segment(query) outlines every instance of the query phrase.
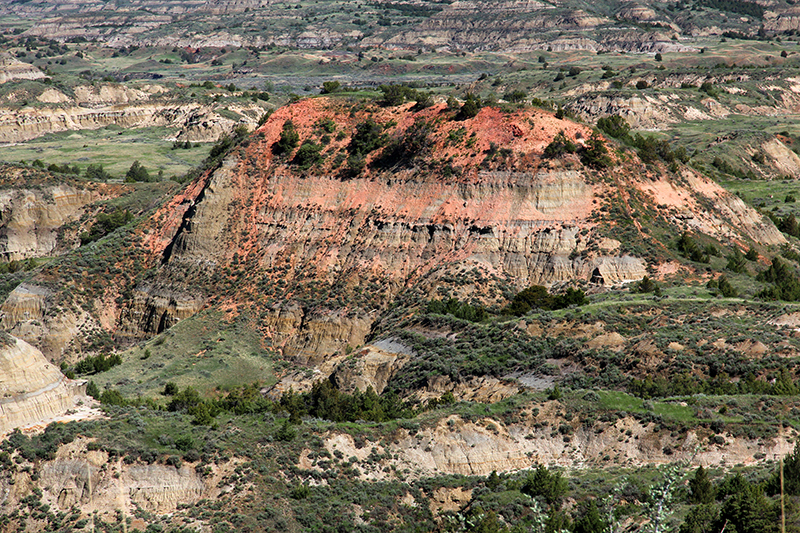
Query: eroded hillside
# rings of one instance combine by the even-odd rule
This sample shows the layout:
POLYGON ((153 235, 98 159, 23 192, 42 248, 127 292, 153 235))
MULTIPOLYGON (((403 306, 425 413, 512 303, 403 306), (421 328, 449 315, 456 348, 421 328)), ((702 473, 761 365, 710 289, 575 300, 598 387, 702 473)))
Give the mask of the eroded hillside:
MULTIPOLYGON (((668 238, 688 228, 724 242, 784 243, 782 235, 766 220, 712 182, 685 167, 673 173, 655 165, 643 172, 634 155, 611 152, 605 169, 585 164, 578 152, 543 158, 544 150, 559 136, 585 151, 594 138, 591 129, 536 109, 508 111, 484 107, 475 117, 459 121, 442 103, 416 112, 411 104, 385 108, 321 97, 281 108, 251 137, 232 151, 215 171, 204 174, 132 233, 128 242, 140 242, 146 253, 137 257, 146 277, 109 284, 96 297, 94 327, 135 338, 152 336, 207 305, 236 308, 255 305, 261 309, 264 335, 277 347, 302 361, 318 361, 346 347, 361 345, 378 316, 398 294, 412 289, 431 298, 443 286, 490 304, 501 305, 508 293, 532 284, 552 285, 576 280, 608 285, 637 280, 659 265, 667 242, 644 232, 636 217, 645 217, 668 238), (295 146, 280 155, 279 140, 287 127, 297 135, 295 146), (456 288, 457 273, 475 269, 479 282, 456 288)), ((30 284, 57 282, 85 286, 81 278, 64 278, 65 272, 47 269, 30 284)), ((46 305, 38 319, 46 330, 49 312, 46 305)), ((120 266, 129 260, 106 258, 120 266)))

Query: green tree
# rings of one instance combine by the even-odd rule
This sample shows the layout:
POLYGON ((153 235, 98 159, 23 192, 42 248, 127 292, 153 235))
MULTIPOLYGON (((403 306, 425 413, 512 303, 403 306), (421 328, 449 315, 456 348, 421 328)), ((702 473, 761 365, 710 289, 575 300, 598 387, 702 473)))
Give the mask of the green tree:
POLYGON ((111 177, 104 169, 101 164, 89 164, 86 169, 85 174, 86 178, 93 181, 105 181, 111 177))
POLYGON ((699 91, 705 93, 711 97, 715 97, 719 94, 719 90, 714 87, 713 83, 709 81, 705 81, 700 85, 699 91))
POLYGON ((558 472, 552 472, 542 465, 539 465, 536 470, 528 472, 520 490, 524 493, 532 497, 542 497, 553 509, 560 509, 562 501, 568 490, 567 480, 558 472))
POLYGON ((596 501, 593 499, 582 506, 581 516, 573 523, 573 533, 604 533, 609 526, 602 517, 598 508, 596 501))
POLYGON ((502 485, 502 481, 494 469, 487 478, 485 483, 488 488, 493 491, 497 489, 502 485))
POLYGON ((741 252, 738 248, 735 248, 732 254, 728 256, 728 261, 726 267, 729 270, 736 273, 744 273, 747 268, 747 264, 745 256, 741 252))
POLYGON ((392 84, 390 85, 382 85, 378 88, 383 92, 383 97, 381 103, 382 105, 390 107, 398 106, 408 101, 417 100, 417 91, 405 85, 392 84))
POLYGON ((798 395, 798 388, 786 367, 781 367, 781 368, 773 386, 773 394, 778 395, 789 396, 798 395))
POLYGON ((527 93, 524 91, 518 89, 516 90, 507 92, 503 95, 503 99, 509 102, 515 103, 522 102, 527 97, 527 93))
POLYGON ((652 292, 657 288, 657 284, 647 276, 644 276, 637 285, 637 291, 640 293, 648 293, 652 292))
POLYGON ((611 166, 612 162, 607 149, 605 142, 597 133, 593 131, 590 137, 586 142, 586 146, 581 152, 581 160, 585 165, 600 169, 611 166))
POLYGON ((135 160, 129 169, 126 173, 124 181, 127 182, 148 182, 152 180, 148 172, 144 166, 142 166, 138 160, 135 160))
POLYGON ((598 119, 597 126, 603 132, 612 137, 620 139, 624 139, 628 137, 630 132, 630 126, 626 120, 619 115, 612 115, 598 119))
POLYGON ((466 94, 465 100, 456 117, 456 120, 464 120, 475 117, 480 111, 482 107, 482 103, 479 97, 470 92, 466 94))
POLYGON ((100 394, 99 401, 104 405, 109 405, 122 406, 126 404, 124 397, 117 391, 113 389, 107 389, 100 394))
POLYGON ((555 158, 567 153, 573 153, 577 151, 577 147, 573 141, 566 136, 562 129, 545 148, 543 153, 543 157, 548 158, 555 158))
POLYGON ((713 502, 715 498, 715 491, 706 471, 701 465, 695 472, 694 476, 689 482, 690 493, 689 498, 690 503, 697 504, 708 504, 713 502))
POLYGON ((718 533, 716 526, 718 519, 718 510, 716 506, 712 504, 702 504, 694 507, 690 510, 685 519, 684 523, 680 525, 679 533, 718 533))
POLYGON ((721 275, 717 281, 717 286, 719 290, 721 295, 726 298, 733 298, 738 296, 738 290, 733 286, 725 275, 721 275))
POLYGON ((278 154, 289 154, 296 148, 299 143, 299 135, 296 130, 294 123, 290 120, 286 120, 283 125, 279 139, 274 148, 274 152, 278 154))
MULTIPOLYGON (((784 458, 783 466, 784 472, 784 488, 785 494, 795 496, 800 495, 800 447, 796 443, 793 452, 784 458)), ((780 471, 776 469, 767 484, 766 489, 769 494, 774 495, 780 493, 780 471)))
POLYGON ((357 125, 348 148, 351 154, 362 157, 379 148, 385 145, 387 140, 383 126, 371 119, 367 119, 357 125))
POLYGON ((341 91, 341 83, 338 81, 327 81, 323 83, 321 94, 330 94, 341 91))
POLYGON ((301 145, 292 161, 293 164, 297 165, 300 170, 307 170, 313 166, 321 164, 323 160, 321 153, 323 146, 316 143, 311 140, 306 140, 301 145))

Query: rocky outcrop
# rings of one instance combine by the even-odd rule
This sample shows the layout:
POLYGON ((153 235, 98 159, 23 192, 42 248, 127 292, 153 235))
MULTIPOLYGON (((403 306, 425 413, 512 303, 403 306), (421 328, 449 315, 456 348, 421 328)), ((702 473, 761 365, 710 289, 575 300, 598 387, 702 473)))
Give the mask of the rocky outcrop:
POLYGON ((99 199, 99 192, 86 188, 79 188, 68 185, 45 186, 38 189, 17 188, 0 190, 0 258, 6 261, 48 256, 70 248, 76 243, 63 241, 68 235, 60 230, 68 222, 78 220, 83 213, 85 206, 99 199))
POLYGON ((99 324, 84 310, 58 308, 58 312, 54 312, 54 291, 42 285, 23 283, 16 287, 9 295, 0 307, 2 329, 34 346, 44 354, 49 361, 59 362, 64 360, 65 354, 77 339, 81 339, 97 328, 99 324))
POLYGON ((40 80, 46 77, 44 73, 34 66, 20 61, 5 52, 0 55, 0 84, 17 80, 40 80))
MULTIPOLYGON (((241 117, 238 121, 221 116, 210 107, 194 103, 186 104, 152 103, 147 100, 151 95, 145 91, 115 86, 101 86, 97 88, 80 87, 76 88, 77 101, 72 99, 58 107, 7 109, 0 108, 0 143, 22 142, 50 133, 89 129, 98 129, 113 125, 128 128, 163 126, 178 128, 177 139, 195 142, 212 142, 218 140, 221 135, 230 133, 238 124, 243 124, 250 129, 254 128, 265 109, 256 105, 240 108, 241 117)), ((63 94, 46 90, 40 97, 46 95, 45 100, 64 102, 63 94)))
MULTIPOLYGON (((412 478, 446 474, 486 476, 493 471, 506 472, 534 467, 538 464, 571 468, 583 468, 611 464, 630 467, 646 464, 662 464, 685 460, 693 465, 722 466, 735 463, 750 464, 790 452, 795 431, 791 429, 781 431, 777 438, 765 441, 726 437, 723 444, 703 444, 708 436, 700 431, 690 431, 676 439, 667 432, 658 430, 652 423, 644 425, 629 417, 610 424, 597 424, 593 427, 577 427, 566 437, 548 424, 538 429, 527 423, 510 424, 491 418, 470 422, 454 415, 432 427, 406 432, 401 430, 392 443, 360 443, 358 447, 348 434, 331 434, 325 441, 326 449, 358 459, 363 479, 379 480, 387 477, 383 469, 390 464, 399 470, 406 470, 412 478), (391 455, 393 459, 379 462, 372 467, 366 460, 370 453, 391 455)), ((545 406, 542 411, 548 411, 553 406, 545 406)))
POLYGON ((265 317, 264 324, 267 328, 273 345, 282 351, 284 355, 303 364, 315 365, 323 362, 324 356, 364 344, 374 318, 368 315, 353 315, 343 311, 333 311, 319 310, 311 312, 291 303, 285 306, 277 306, 265 317))
POLYGON ((338 388, 347 392, 357 389, 363 392, 371 387, 377 394, 381 394, 391 378, 414 354, 411 349, 395 339, 389 338, 374 343, 365 347, 338 365, 333 375, 338 388))
POLYGON ((157 334, 167 329, 179 321, 195 314, 203 307, 206 299, 202 296, 189 294, 167 287, 156 288, 152 286, 142 286, 136 290, 131 304, 120 319, 120 323, 123 324, 120 334, 134 335, 143 333, 148 334, 157 334))
POLYGON ((12 111, 0 109, 0 143, 19 142, 32 139, 48 133, 87 129, 97 129, 116 124, 124 128, 174 125, 198 107, 195 103, 182 106, 166 106, 154 104, 138 105, 116 106, 100 108, 67 107, 42 109, 26 108, 12 111))
MULTIPOLYGON (((600 95, 581 96, 566 106, 577 114, 590 120, 605 116, 620 115, 635 129, 663 129, 666 125, 679 122, 683 119, 683 115, 677 113, 668 105, 670 100, 675 97, 671 95, 649 95, 625 97, 619 96, 600 95)), ((703 118, 699 116, 693 116, 694 119, 703 118)), ((708 115, 704 115, 709 119, 713 118, 708 115)))
POLYGON ((778 170, 781 174, 795 178, 800 177, 800 157, 780 140, 776 138, 762 144, 762 148, 769 157, 771 162, 778 170))
POLYGON ((89 398, 85 396, 85 382, 76 382, 63 376, 58 368, 46 360, 40 352, 22 340, 5 335, 0 352, 0 435, 12 429, 42 422, 64 414, 67 410, 75 408, 78 402, 88 402, 89 398))
POLYGON ((186 464, 178 468, 162 464, 127 464, 117 459, 109 457, 108 453, 89 449, 90 439, 79 437, 74 441, 59 448, 54 459, 43 461, 37 467, 38 479, 32 479, 27 474, 19 473, 15 476, 13 486, 5 476, 0 481, 0 513, 11 509, 34 488, 42 489, 42 501, 56 509, 65 510, 78 506, 84 514, 122 512, 129 516, 137 509, 160 514, 174 512, 179 504, 192 504, 204 498, 215 498, 222 490, 219 486, 226 467, 210 467, 204 476, 196 472, 192 464, 186 464))

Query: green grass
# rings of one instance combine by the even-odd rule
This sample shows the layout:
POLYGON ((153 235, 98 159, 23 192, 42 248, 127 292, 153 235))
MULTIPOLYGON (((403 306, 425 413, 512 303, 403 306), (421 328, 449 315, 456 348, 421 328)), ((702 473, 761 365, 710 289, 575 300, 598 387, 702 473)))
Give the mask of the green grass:
POLYGON ((275 382, 272 355, 261 347, 260 340, 251 323, 241 320, 232 323, 226 322, 223 313, 209 311, 187 318, 160 335, 122 353, 123 364, 103 373, 88 378, 95 380, 99 387, 113 387, 127 397, 143 396, 152 397, 160 393, 168 381, 174 382, 181 388, 191 385, 204 394, 210 394, 216 387, 223 390, 257 381, 269 386, 275 382), (146 359, 146 351, 151 353, 146 359))
POLYGON ((162 127, 152 128, 124 129, 114 126, 94 130, 71 131, 51 134, 19 144, 3 146, 3 159, 10 162, 26 161, 29 165, 38 158, 47 165, 52 163, 78 165, 83 173, 89 164, 101 164, 113 177, 121 179, 134 160, 138 160, 154 176, 160 169, 166 178, 182 175, 192 168, 199 165, 208 154, 211 145, 203 144, 193 144, 193 148, 172 150, 172 142, 163 139, 174 135, 174 131, 162 127))

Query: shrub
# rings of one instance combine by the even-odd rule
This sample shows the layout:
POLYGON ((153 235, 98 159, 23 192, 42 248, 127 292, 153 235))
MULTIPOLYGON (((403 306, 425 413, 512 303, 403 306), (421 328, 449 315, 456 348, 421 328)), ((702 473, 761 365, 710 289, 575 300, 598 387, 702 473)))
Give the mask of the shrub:
POLYGON ((322 87, 321 94, 331 94, 342 90, 341 83, 337 81, 327 81, 322 83, 322 87))
POLYGON ((459 111, 456 117, 456 120, 464 120, 475 117, 480 111, 482 107, 482 103, 479 97, 476 96, 472 93, 467 93, 464 102, 459 111))
POLYGON ((543 157, 548 158, 555 158, 567 153, 576 153, 577 147, 573 141, 566 137, 562 129, 552 140, 552 142, 548 144, 543 153, 543 157))
POLYGON ((649 88, 649 84, 647 81, 643 80, 639 80, 636 84, 636 89, 641 90, 643 90, 649 88))
POLYGON ((279 140, 275 143, 274 152, 277 154, 289 154, 296 148, 299 143, 299 136, 293 123, 291 120, 286 120, 283 125, 279 140))
POLYGON ((310 140, 305 140, 296 153, 292 163, 298 166, 299 170, 307 170, 313 166, 319 165, 323 160, 321 153, 323 147, 310 140))
POLYGON ((611 166, 612 161, 608 154, 605 142, 596 132, 592 132, 591 136, 586 142, 586 146, 581 152, 581 161, 586 165, 599 169, 611 166))
POLYGON ((630 126, 624 118, 619 115, 612 115, 598 119, 597 126, 603 132, 612 137, 622 139, 626 138, 629 134, 630 130, 630 126))
POLYGON ((124 181, 127 182, 148 182, 153 181, 151 177, 145 167, 140 164, 138 160, 135 160, 129 169, 126 173, 124 181))

